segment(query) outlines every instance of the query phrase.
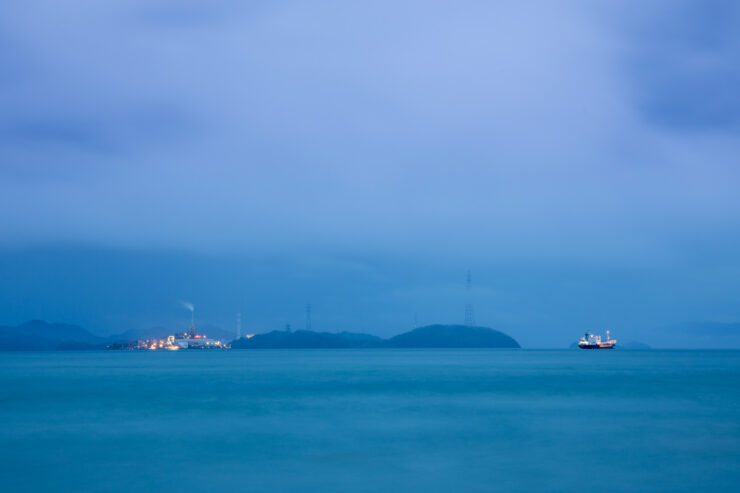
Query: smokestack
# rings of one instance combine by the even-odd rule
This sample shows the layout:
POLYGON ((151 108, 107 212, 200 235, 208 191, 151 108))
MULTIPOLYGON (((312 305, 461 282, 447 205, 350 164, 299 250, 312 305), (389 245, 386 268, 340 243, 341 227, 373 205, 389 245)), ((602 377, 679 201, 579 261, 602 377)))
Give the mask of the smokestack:
POLYGON ((194 306, 192 303, 185 301, 180 301, 181 305, 185 308, 191 311, 191 325, 189 331, 191 335, 195 335, 194 311, 194 306))

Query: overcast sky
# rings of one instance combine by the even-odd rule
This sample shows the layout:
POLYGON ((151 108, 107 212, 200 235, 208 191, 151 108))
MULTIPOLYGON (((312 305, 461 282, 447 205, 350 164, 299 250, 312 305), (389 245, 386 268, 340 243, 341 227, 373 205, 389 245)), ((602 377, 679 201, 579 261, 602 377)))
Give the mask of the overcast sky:
POLYGON ((362 331, 389 336, 421 323, 463 322, 466 269, 472 269, 477 322, 504 330, 528 346, 564 346, 589 329, 659 345, 716 346, 717 338, 740 347, 740 334, 667 331, 665 327, 703 322, 740 323, 740 2, 726 1, 303 2, 192 0, 2 2, 0 10, 0 324, 14 324, 32 318, 78 323, 100 333, 189 322, 179 300, 194 302, 201 323, 229 327, 240 310, 246 331, 258 332, 304 323, 306 302, 313 303, 313 329, 362 331))

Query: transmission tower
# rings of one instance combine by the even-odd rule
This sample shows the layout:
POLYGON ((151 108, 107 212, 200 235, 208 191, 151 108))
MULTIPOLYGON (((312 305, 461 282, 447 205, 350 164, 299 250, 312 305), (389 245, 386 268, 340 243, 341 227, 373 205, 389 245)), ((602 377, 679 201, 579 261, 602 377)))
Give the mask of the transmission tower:
POLYGON ((465 326, 475 326, 475 320, 474 307, 472 303, 472 288, 471 273, 469 269, 467 272, 467 283, 466 292, 467 302, 465 306, 465 326))
POLYGON ((312 329, 311 316, 311 305, 309 302, 306 307, 306 331, 311 331, 312 329))

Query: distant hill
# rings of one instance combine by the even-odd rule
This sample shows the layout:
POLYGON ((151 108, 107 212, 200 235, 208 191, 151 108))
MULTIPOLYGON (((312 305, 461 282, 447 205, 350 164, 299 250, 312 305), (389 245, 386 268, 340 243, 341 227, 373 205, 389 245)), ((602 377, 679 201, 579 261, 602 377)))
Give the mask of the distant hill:
POLYGON ((501 332, 483 327, 473 327, 458 325, 433 325, 421 327, 386 340, 368 334, 315 332, 302 330, 293 332, 277 331, 256 335, 249 339, 243 338, 232 342, 232 348, 245 349, 268 348, 374 348, 378 347, 399 348, 519 348, 520 346, 513 338, 501 332))
POLYGON ((490 328, 459 325, 431 325, 418 328, 391 338, 386 341, 385 346, 397 348, 521 348, 517 341, 502 332, 490 328))
POLYGON ((106 339, 94 335, 81 327, 74 325, 56 323, 52 324, 39 320, 33 320, 14 327, 5 326, 0 328, 0 349, 5 350, 55 350, 61 345, 71 346, 72 341, 91 346, 102 345, 106 339))
POLYGON ((161 326, 155 326, 150 328, 138 329, 131 329, 121 333, 109 336, 108 339, 116 341, 132 341, 150 339, 157 339, 164 338, 173 333, 172 330, 161 326))
POLYGON ((379 347, 383 344, 382 338, 366 334, 360 334, 345 332, 339 333, 317 332, 301 330, 295 332, 279 331, 273 331, 268 333, 255 335, 250 338, 242 338, 232 342, 232 348, 245 349, 294 348, 346 348, 379 347))

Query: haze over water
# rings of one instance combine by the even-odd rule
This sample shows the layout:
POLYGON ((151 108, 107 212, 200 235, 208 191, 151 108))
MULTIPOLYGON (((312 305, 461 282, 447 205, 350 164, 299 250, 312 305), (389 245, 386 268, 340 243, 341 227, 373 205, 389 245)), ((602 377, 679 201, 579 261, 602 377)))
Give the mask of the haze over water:
POLYGON ((286 350, 211 352, 57 352, 0 354, 0 483, 5 491, 140 491, 460 491, 657 492, 736 491, 740 474, 740 351, 671 351, 379 350, 286 350))

